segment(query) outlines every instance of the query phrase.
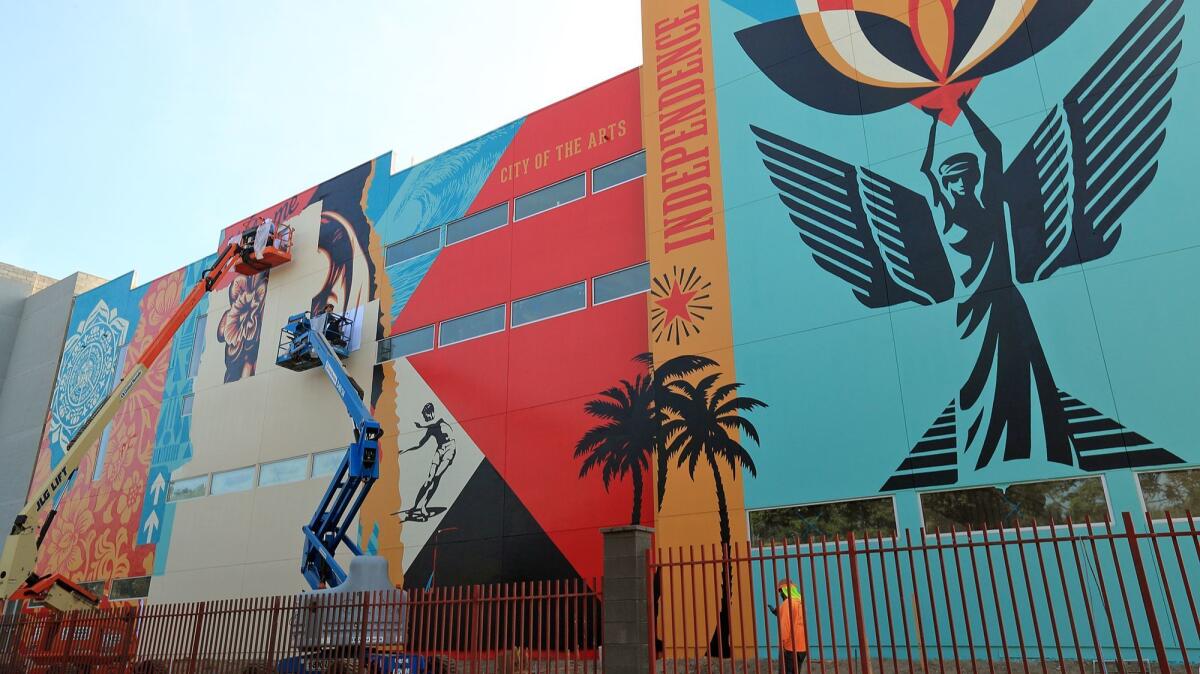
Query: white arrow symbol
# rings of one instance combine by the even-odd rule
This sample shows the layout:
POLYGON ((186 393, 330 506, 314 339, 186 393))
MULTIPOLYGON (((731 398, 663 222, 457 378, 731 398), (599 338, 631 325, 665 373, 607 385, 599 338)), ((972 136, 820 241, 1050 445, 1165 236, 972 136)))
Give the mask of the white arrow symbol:
POLYGON ((156 512, 152 511, 148 518, 145 520, 144 529, 148 538, 152 536, 155 529, 158 527, 159 523, 156 512))
POLYGON ((151 486, 151 489, 153 497, 153 503, 157 506, 162 492, 166 486, 162 473, 160 471, 157 475, 151 486))

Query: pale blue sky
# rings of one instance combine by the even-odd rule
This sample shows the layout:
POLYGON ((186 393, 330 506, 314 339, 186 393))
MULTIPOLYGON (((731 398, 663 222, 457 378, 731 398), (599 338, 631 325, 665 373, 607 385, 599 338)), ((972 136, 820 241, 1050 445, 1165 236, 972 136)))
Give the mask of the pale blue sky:
POLYGON ((391 149, 398 164, 418 161, 640 64, 639 0, 485 0, 318 2, 204 0, 190 3, 176 1, 0 0, 0 129, 0 203, 5 204, 0 234, 0 260, 59 278, 78 270, 112 278, 133 269, 143 283, 213 251, 220 228, 391 149))

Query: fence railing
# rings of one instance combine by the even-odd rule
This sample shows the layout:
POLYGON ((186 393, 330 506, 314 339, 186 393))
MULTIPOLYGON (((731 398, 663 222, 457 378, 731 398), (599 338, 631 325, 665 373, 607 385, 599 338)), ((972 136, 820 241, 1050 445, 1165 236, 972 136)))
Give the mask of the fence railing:
POLYGON ((1127 512, 1120 527, 1107 523, 1031 523, 1014 527, 811 540, 666 549, 649 555, 651 671, 678 674, 706 671, 754 672, 791 671, 858 674, 870 672, 1001 672, 1008 674, 1061 671, 1096 672, 1193 671, 1200 658, 1200 615, 1192 579, 1200 578, 1200 527, 1193 517, 1147 521, 1140 532, 1127 512), (793 583, 802 599, 804 628, 791 653, 780 650, 780 629, 795 629, 781 605, 780 583, 793 583))
POLYGON ((68 671, 209 674, 268 672, 302 673, 369 672, 381 674, 514 674, 550 672, 568 674, 597 672, 602 621, 599 583, 565 580, 331 595, 302 595, 124 607, 56 615, 45 611, 7 610, 0 620, 0 671, 49 672, 68 671))

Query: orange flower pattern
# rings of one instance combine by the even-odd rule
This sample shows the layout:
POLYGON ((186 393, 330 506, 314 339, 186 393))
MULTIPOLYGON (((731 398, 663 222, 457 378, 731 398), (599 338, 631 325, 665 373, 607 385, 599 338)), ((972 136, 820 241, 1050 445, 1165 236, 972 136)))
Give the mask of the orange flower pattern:
MULTIPOLYGON (((147 476, 152 453, 169 358, 159 358, 133 390, 109 427, 106 454, 97 479, 93 480, 97 458, 95 450, 81 464, 73 485, 60 501, 58 518, 44 542, 37 569, 38 573, 62 573, 77 581, 101 580, 149 574, 153 569, 154 546, 136 544, 147 476)), ((152 282, 139 304, 140 318, 128 347, 123 377, 130 370, 180 302, 186 270, 181 270, 152 282)), ((49 436, 44 435, 34 476, 49 474, 49 436)))

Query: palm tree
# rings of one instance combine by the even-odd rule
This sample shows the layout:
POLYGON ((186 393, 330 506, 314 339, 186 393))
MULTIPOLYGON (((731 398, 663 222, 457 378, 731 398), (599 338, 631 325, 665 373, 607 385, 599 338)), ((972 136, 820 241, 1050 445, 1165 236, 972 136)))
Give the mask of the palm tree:
MULTIPOLYGON (((671 408, 672 397, 667 388, 672 381, 681 379, 718 365, 715 360, 700 355, 682 355, 674 357, 655 367, 651 353, 641 353, 633 359, 647 366, 654 388, 654 402, 655 422, 659 423, 667 414, 680 412, 671 408)), ((662 434, 656 437, 655 451, 657 467, 657 500, 656 509, 661 510, 667 484, 667 477, 669 466, 669 456, 661 447, 662 434)))
POLYGON ((651 455, 655 450, 659 427, 658 416, 653 404, 655 388, 650 377, 639 374, 633 382, 622 380, 619 385, 600 392, 602 397, 585 403, 585 409, 588 414, 608 422, 588 430, 577 443, 574 452, 575 458, 585 458, 580 469, 580 477, 584 477, 594 469, 599 469, 606 492, 613 479, 622 479, 629 474, 633 488, 633 504, 630 524, 636 525, 640 523, 644 473, 649 469, 651 455))
POLYGON ((716 386, 720 373, 706 375, 695 386, 685 379, 676 379, 667 384, 663 399, 659 401, 662 409, 670 410, 671 416, 662 426, 663 446, 659 454, 666 462, 677 457, 677 467, 687 464, 690 475, 694 480, 697 466, 703 461, 712 469, 717 499, 722 549, 726 554, 722 577, 720 610, 717 629, 710 641, 709 654, 719 657, 729 657, 732 653, 729 608, 729 587, 731 583, 731 571, 727 557, 731 538, 727 500, 720 468, 722 463, 731 468, 735 480, 742 468, 755 477, 756 470, 753 460, 746 448, 731 434, 740 431, 759 444, 759 436, 753 424, 740 414, 767 405, 760 400, 735 395, 742 384, 734 383, 716 386))

